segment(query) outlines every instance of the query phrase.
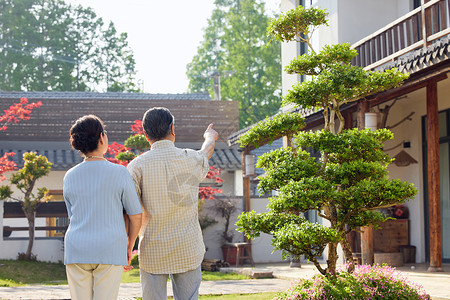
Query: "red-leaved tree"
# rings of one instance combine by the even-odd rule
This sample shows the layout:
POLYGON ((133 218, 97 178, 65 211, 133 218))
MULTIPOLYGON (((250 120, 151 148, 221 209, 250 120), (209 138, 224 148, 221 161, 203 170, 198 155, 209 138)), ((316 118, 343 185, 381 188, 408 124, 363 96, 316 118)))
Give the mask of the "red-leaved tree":
MULTIPOLYGON (((39 101, 35 103, 28 103, 28 98, 21 98, 20 102, 12 104, 8 109, 4 110, 2 115, 0 115, 0 132, 7 129, 9 124, 16 123, 20 122, 22 120, 26 120, 30 119, 30 115, 33 109, 42 106, 42 102, 39 101)), ((0 157, 0 182, 6 179, 6 178, 3 174, 9 171, 15 170, 17 166, 10 158, 16 154, 13 152, 4 153, 2 157, 0 157)))

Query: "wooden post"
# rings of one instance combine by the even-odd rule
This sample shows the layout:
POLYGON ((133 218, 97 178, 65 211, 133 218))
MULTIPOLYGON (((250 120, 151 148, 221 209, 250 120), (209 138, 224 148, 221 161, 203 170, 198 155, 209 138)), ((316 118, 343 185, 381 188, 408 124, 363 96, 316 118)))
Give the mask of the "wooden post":
MULTIPOLYGON (((246 163, 245 159, 246 155, 250 153, 250 152, 246 146, 242 152, 242 164, 243 184, 243 212, 247 212, 251 210, 251 204, 250 187, 250 183, 251 177, 249 176, 245 173, 246 169, 246 163)), ((244 234, 244 241, 250 243, 251 243, 251 239, 250 241, 244 234)))
POLYGON ((369 111, 369 105, 368 101, 364 100, 359 100, 357 104, 357 126, 359 130, 365 129, 365 113, 369 111))
POLYGON ((434 272, 443 271, 442 266, 442 251, 441 228, 440 199, 440 181, 439 158, 439 121, 438 110, 437 87, 437 81, 430 81, 427 87, 427 151, 428 181, 429 216, 430 238, 430 265, 428 269, 429 272, 434 272))
POLYGON ((344 129, 349 129, 353 128, 353 122, 352 115, 352 111, 348 110, 347 111, 346 110, 344 114, 345 122, 344 129))
MULTIPOLYGON (((374 262, 373 238, 373 230, 372 226, 367 226, 362 228, 361 237, 361 256, 362 264, 367 264, 372 265, 374 262)), ((365 129, 365 113, 369 111, 369 103, 365 100, 359 100, 357 106, 357 125, 359 130, 365 129)))
POLYGON ((245 163, 246 165, 245 159, 246 155, 250 153, 251 152, 247 149, 249 148, 244 148, 244 151, 242 151, 242 161, 243 181, 243 186, 244 206, 244 211, 247 212, 251 210, 250 190, 250 184, 251 176, 248 176, 245 172, 245 163))

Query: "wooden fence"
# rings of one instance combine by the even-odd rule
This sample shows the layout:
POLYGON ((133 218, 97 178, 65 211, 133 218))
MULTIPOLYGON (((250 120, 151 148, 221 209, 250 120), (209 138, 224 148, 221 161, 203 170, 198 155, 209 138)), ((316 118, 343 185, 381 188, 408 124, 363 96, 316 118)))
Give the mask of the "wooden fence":
POLYGON ((413 50, 429 46, 433 41, 450 34, 450 27, 449 29, 450 20, 449 14, 450 8, 450 0, 425 0, 424 4, 402 17, 365 38, 352 45, 352 47, 358 51, 359 55, 353 59, 353 64, 364 67, 367 70, 371 70, 377 67, 395 59, 413 50))

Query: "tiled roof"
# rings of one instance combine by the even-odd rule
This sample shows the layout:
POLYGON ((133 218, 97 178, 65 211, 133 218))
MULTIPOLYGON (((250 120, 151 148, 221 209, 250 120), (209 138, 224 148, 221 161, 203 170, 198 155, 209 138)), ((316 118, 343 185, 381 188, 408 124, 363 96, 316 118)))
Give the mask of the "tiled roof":
MULTIPOLYGON (((262 120, 258 122, 238 131, 228 136, 228 144, 229 146, 233 146, 237 144, 240 137, 244 134, 251 128, 264 121, 265 120, 262 120)), ((306 118, 313 115, 318 112, 320 112, 314 109, 308 109, 300 107, 296 107, 289 111, 292 113, 300 113, 303 118, 306 118)), ((277 116, 275 115, 270 118, 277 116)))
POLYGON ((128 93, 98 93, 76 92, 0 92, 0 111, 18 102, 20 98, 25 97, 34 102, 41 101, 43 106, 31 112, 30 119, 23 122, 8 124, 8 130, 0 134, 0 144, 4 141, 43 141, 66 142, 71 125, 81 116, 89 114, 94 114, 100 117, 107 126, 109 141, 123 142, 132 134, 131 127, 135 120, 141 120, 144 112, 153 107, 167 107, 175 117, 175 130, 178 142, 203 142, 202 133, 212 121, 216 130, 225 137, 239 129, 238 120, 239 110, 237 101, 210 101, 208 94, 150 94, 128 93))
MULTIPOLYGON (((0 151, 0 157, 6 152, 13 152, 17 154, 13 156, 13 161, 16 163, 18 168, 23 168, 23 161, 22 157, 23 153, 31 151, 35 152, 39 155, 43 155, 47 157, 50 162, 53 163, 51 170, 56 171, 65 171, 79 163, 83 160, 78 151, 68 148, 54 147, 43 147, 35 148, 37 147, 19 148, 15 147, 11 148, 4 148, 3 145, 0 151)), ((230 148, 226 149, 216 149, 213 154, 209 162, 212 167, 212 165, 225 171, 230 170, 239 170, 242 168, 241 157, 241 153, 235 148, 230 148)))
MULTIPOLYGON (((257 162, 258 158, 262 155, 276 149, 279 149, 283 147, 283 142, 282 138, 279 139, 274 141, 270 144, 266 144, 258 148, 251 151, 251 154, 255 155, 255 162, 257 162)), ((255 168, 255 171, 258 176, 264 173, 264 170, 260 168, 255 168)))
POLYGON ((130 99, 153 100, 211 100, 209 93, 196 93, 174 94, 161 94, 139 93, 106 92, 105 93, 95 92, 71 92, 49 91, 40 91, 28 92, 14 91, 10 92, 0 91, 0 99, 22 98, 23 97, 31 99, 38 99, 42 98, 49 99, 130 99))
POLYGON ((397 68, 401 72, 413 74, 414 73, 441 62, 449 59, 450 55, 450 39, 446 37, 438 40, 428 47, 413 51, 404 56, 392 62, 383 65, 378 69, 383 70, 397 68))
POLYGON ((241 152, 236 148, 229 148, 227 149, 216 149, 213 154, 209 162, 210 164, 222 169, 223 170, 241 170, 242 168, 241 152))

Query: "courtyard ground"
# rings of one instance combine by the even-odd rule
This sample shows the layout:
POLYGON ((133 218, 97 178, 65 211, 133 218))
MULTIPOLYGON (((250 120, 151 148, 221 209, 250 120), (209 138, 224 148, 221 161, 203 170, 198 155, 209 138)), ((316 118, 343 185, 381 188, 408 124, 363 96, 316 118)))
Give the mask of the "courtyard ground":
MULTIPOLYGON (((282 291, 286 289, 297 279, 313 276, 318 273, 312 264, 303 264, 301 268, 290 268, 287 263, 278 263, 276 264, 259 264, 254 267, 227 268, 221 271, 242 273, 248 275, 254 275, 258 276, 258 272, 266 274, 272 272, 273 278, 269 278, 245 280, 213 281, 203 281, 200 288, 200 295, 240 294, 282 291)), ((414 264, 414 268, 411 268, 412 265, 406 265, 397 269, 406 275, 410 280, 422 285, 431 296, 433 300, 439 300, 450 299, 450 263, 443 266, 445 272, 435 273, 430 273, 426 271, 428 264, 414 264)), ((50 286, 38 285, 30 285, 21 287, 8 287, 0 288, 0 299, 70 299, 69 291, 67 285, 50 286)), ((140 283, 127 283, 121 285, 119 293, 119 299, 123 300, 134 299, 141 296, 140 283)), ((168 285, 168 295, 172 294, 170 283, 168 285)))

